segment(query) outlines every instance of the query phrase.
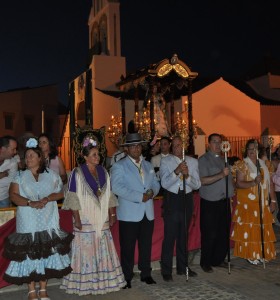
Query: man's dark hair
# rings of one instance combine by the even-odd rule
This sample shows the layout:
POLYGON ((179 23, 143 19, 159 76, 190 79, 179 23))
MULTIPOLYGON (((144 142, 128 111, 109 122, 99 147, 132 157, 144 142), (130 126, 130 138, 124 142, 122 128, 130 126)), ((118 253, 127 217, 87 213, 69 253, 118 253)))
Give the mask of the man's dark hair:
POLYGON ((166 140, 170 143, 171 143, 171 139, 169 137, 165 136, 163 136, 162 138, 161 136, 160 142, 162 140, 166 140))
POLYGON ((208 143, 210 143, 211 139, 215 136, 217 136, 221 138, 222 140, 221 134, 215 133, 213 133, 209 135, 208 138, 208 143))
POLYGON ((0 137, 0 148, 5 147, 7 148, 9 146, 10 140, 12 140, 16 142, 17 142, 16 138, 15 138, 12 136, 7 135, 5 136, 0 137))

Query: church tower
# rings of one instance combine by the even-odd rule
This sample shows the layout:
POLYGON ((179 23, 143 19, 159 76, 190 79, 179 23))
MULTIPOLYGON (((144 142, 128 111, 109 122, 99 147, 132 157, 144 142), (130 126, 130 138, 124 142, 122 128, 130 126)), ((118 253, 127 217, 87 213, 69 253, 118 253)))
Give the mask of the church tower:
POLYGON ((93 0, 92 8, 91 9, 88 23, 89 27, 89 44, 90 58, 95 55, 121 56, 120 37, 120 20, 119 5, 119 1, 115 0, 93 0))
MULTIPOLYGON (((73 81, 70 86, 70 94, 74 103, 73 107, 75 119, 69 122, 72 124, 77 123, 80 127, 89 126, 96 130, 104 126, 109 128, 112 115, 118 116, 120 114, 121 104, 119 100, 102 92, 107 91, 117 90, 115 85, 120 79, 122 75, 126 76, 126 63, 125 58, 121 56, 120 19, 119 4, 119 0, 92 0, 92 5, 88 20, 89 32, 89 52, 88 69, 73 81)), ((115 151, 115 147, 106 136, 106 145, 109 155, 115 151)), ((69 131, 74 131, 73 124, 69 131)))

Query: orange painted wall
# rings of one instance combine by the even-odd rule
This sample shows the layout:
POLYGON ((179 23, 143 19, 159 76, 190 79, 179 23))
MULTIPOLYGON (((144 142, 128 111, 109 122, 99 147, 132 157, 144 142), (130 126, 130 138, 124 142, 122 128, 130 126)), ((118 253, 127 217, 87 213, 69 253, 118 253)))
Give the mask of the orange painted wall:
MULTIPOLYGON (((227 136, 256 136, 261 134, 260 104, 256 101, 250 98, 221 78, 220 79, 201 90, 193 94, 193 117, 197 122, 199 127, 208 135, 214 132, 218 132, 227 136)), ((184 104, 185 98, 184 96, 182 101, 184 104)))
MULTIPOLYGON (((100 127, 105 126, 107 130, 110 125, 111 116, 114 115, 115 117, 119 116, 120 110, 120 106, 121 102, 117 99, 109 96, 102 93, 97 90, 95 90, 93 94, 93 126, 95 129, 99 129, 100 127)), ((110 156, 116 151, 116 148, 112 142, 111 142, 106 133, 106 146, 108 153, 109 157, 110 156)))
POLYGON ((261 108, 261 125, 262 123, 261 129, 262 133, 265 129, 269 128, 269 134, 272 135, 280 135, 280 120, 279 122, 280 116, 280 106, 262 105, 261 108))

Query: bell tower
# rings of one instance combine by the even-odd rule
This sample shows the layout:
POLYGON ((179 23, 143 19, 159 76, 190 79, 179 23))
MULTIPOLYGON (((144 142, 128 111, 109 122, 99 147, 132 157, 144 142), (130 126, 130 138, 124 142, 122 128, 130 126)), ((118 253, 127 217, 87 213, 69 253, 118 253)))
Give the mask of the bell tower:
MULTIPOLYGON (((121 77, 126 75, 126 62, 125 57, 121 57, 120 18, 119 6, 120 4, 118 0, 92 0, 92 5, 88 19, 89 37, 89 59, 87 65, 87 70, 74 80, 71 94, 74 100, 73 111, 75 111, 75 120, 72 120, 71 124, 77 124, 81 127, 87 126, 96 129, 104 127, 109 128, 112 115, 119 115, 121 108, 121 104, 118 98, 109 95, 106 91, 119 91, 115 85, 121 77)), ((115 147, 110 141, 106 134, 106 145, 109 155, 115 151, 115 147)))
POLYGON ((91 60, 93 55, 121 56, 120 33, 120 20, 119 5, 120 5, 118 0, 92 0, 92 7, 90 12, 88 24, 89 28, 89 55, 91 60))

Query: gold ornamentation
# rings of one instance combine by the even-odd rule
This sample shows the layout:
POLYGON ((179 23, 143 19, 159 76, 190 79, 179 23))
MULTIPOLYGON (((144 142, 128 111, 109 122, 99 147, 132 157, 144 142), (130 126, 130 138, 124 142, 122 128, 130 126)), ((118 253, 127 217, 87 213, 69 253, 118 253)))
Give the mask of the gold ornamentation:
POLYGON ((174 67, 170 64, 166 64, 162 66, 159 70, 157 75, 160 77, 163 77, 167 75, 173 68, 174 67))
POLYGON ((182 78, 187 78, 189 76, 187 70, 184 68, 179 64, 175 64, 173 67, 173 68, 179 76, 184 77, 182 78))
POLYGON ((121 144, 123 140, 122 125, 122 121, 121 112, 119 116, 120 117, 114 117, 116 116, 112 115, 110 125, 107 130, 107 134, 111 142, 117 146, 117 147, 121 144))
POLYGON ((225 163, 227 163, 227 154, 230 150, 231 149, 231 145, 230 145, 229 141, 222 141, 221 146, 220 145, 221 150, 225 155, 225 163))
POLYGON ((160 77, 164 77, 165 76, 173 70, 180 76, 184 78, 187 78, 189 75, 187 71, 182 65, 178 64, 172 65, 168 63, 168 64, 163 65, 159 70, 157 75, 160 77))
POLYGON ((151 135, 150 124, 151 123, 150 116, 150 100, 149 100, 146 108, 143 109, 143 112, 141 117, 140 117, 138 112, 135 113, 134 121, 135 125, 136 131, 141 134, 142 138, 147 141, 148 141, 151 139, 151 135))
POLYGON ((271 135, 268 139, 269 151, 269 160, 271 161, 272 148, 274 143, 274 139, 271 135))
POLYGON ((79 165, 85 162, 85 161, 82 155, 81 156, 82 144, 83 142, 86 137, 92 138, 93 140, 97 141, 98 145, 99 154, 101 159, 100 162, 102 165, 105 164, 105 159, 107 155, 107 151, 105 141, 105 128, 104 126, 99 129, 94 129, 86 127, 87 128, 82 128, 77 125, 76 125, 74 134, 73 145, 75 156, 76 163, 79 165))
POLYGON ((231 148, 231 146, 229 142, 230 141, 222 141, 221 146, 221 151, 224 153, 228 152, 231 148))

